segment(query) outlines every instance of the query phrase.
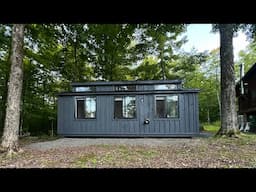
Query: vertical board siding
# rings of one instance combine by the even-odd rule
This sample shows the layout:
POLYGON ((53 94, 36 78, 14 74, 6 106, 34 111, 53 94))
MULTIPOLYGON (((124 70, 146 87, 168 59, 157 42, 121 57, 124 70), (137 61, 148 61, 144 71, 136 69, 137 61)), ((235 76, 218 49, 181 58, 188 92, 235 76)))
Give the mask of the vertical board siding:
MULTIPOLYGON (((118 136, 121 135, 146 136, 169 135, 199 133, 198 100, 198 95, 195 93, 179 93, 179 118, 169 119, 159 119, 155 117, 155 95, 136 95, 136 119, 114 119, 114 96, 110 95, 102 95, 96 96, 96 119, 82 119, 78 120, 74 118, 75 110, 75 96, 58 97, 58 134, 65 135, 79 135, 83 136, 98 135, 114 135, 118 136), (144 120, 147 116, 150 120, 150 124, 144 126, 144 120), (144 103, 140 103, 140 98, 144 98, 144 103)), ((137 87, 145 89, 152 89, 147 85, 137 87)), ((101 87, 101 89, 107 89, 112 86, 101 87)))
POLYGON ((198 94, 195 94, 195 132, 198 133, 199 133, 199 111, 198 98, 198 94))
POLYGON ((176 120, 175 119, 174 124, 173 128, 174 126, 173 131, 174 133, 185 132, 181 130, 184 128, 181 129, 180 124, 181 121, 176 120))
MULTIPOLYGON (((95 132, 97 133, 101 131, 104 132, 105 130, 105 126, 103 126, 103 125, 105 114, 103 116, 102 112, 103 112, 105 108, 100 106, 102 106, 102 98, 101 96, 97 96, 96 99, 96 109, 97 107, 96 117, 97 121, 96 122, 95 132)), ((102 85, 100 88, 104 88, 102 85)))
POLYGON ((64 129, 63 122, 63 112, 64 112, 63 108, 64 100, 63 102, 63 97, 59 97, 57 101, 57 112, 58 110, 57 117, 57 130, 58 134, 63 134, 64 132, 63 127, 64 129))
POLYGON ((193 109, 193 95, 191 94, 189 94, 188 99, 189 103, 188 101, 189 107, 188 105, 189 112, 189 116, 188 114, 189 120, 189 131, 192 131, 194 126, 193 125, 193 114, 194 116, 193 109))
POLYGON ((195 120, 196 111, 195 102, 196 104, 195 98, 195 94, 193 94, 193 112, 192 119, 193 117, 192 122, 194 122, 193 125, 193 131, 192 129, 193 132, 196 131, 196 118, 195 120))
POLYGON ((164 134, 166 134, 170 133, 169 130, 170 127, 172 127, 173 123, 174 122, 166 119, 164 122, 164 126, 165 125, 163 130, 164 132, 164 134))
POLYGON ((189 132, 189 110, 188 106, 189 108, 188 101, 188 95, 184 95, 184 99, 185 109, 185 118, 184 118, 186 130, 187 131, 189 132))
POLYGON ((175 126, 174 131, 177 132, 182 132, 180 131, 185 130, 184 121, 184 98, 183 94, 179 94, 179 122, 178 126, 179 124, 178 128, 177 126, 175 126))

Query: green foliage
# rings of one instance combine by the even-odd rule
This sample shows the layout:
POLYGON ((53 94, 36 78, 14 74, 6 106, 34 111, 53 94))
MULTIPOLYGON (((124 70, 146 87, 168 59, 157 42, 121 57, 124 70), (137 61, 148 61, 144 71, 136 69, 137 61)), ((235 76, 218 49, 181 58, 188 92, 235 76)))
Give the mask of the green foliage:
MULTIPOLYGON (((177 54, 180 48, 186 41, 184 38, 179 40, 178 36, 184 32, 185 33, 186 25, 179 24, 181 25, 161 24, 143 24, 139 26, 139 32, 137 38, 138 43, 135 47, 135 51, 138 50, 141 52, 141 50, 145 53, 141 55, 146 59, 145 54, 149 55, 153 55, 156 57, 155 61, 158 66, 155 65, 154 68, 157 70, 154 72, 158 73, 152 78, 157 79, 168 79, 173 78, 169 74, 170 67, 168 63, 173 60, 177 58, 177 54)), ((146 66, 148 65, 146 60, 144 65, 146 66)), ((144 69, 144 67, 138 69, 139 71, 144 69)), ((152 64, 150 67, 152 68, 152 64)))
POLYGON ((2 132, 4 124, 5 113, 7 94, 7 85, 9 77, 10 65, 10 57, 11 37, 11 25, 4 25, 0 24, 0 70, 0 133, 2 132))
POLYGON ((86 47, 88 49, 87 53, 89 62, 94 69, 95 78, 106 80, 125 80, 129 79, 129 68, 132 64, 132 56, 129 49, 132 41, 132 35, 135 29, 135 25, 121 24, 92 24, 87 26, 88 28, 87 32, 91 35, 88 36, 86 47))
POLYGON ((151 56, 147 56, 138 67, 134 69, 133 73, 136 79, 141 80, 156 80, 161 79, 160 69, 158 63, 157 64, 157 59, 151 56))
POLYGON ((256 63, 256 42, 251 42, 246 48, 245 50, 241 50, 239 53, 239 57, 238 61, 235 66, 236 74, 237 79, 240 79, 240 68, 239 66, 242 62, 244 65, 244 71, 245 73, 251 68, 254 63, 256 63))
MULTIPOLYGON (((130 24, 27 24, 26 27, 24 53, 24 76, 22 100, 21 125, 24 132, 31 132, 32 135, 43 134, 48 134, 53 125, 54 130, 56 133, 57 101, 56 95, 61 92, 70 90, 70 82, 81 82, 97 80, 131 80, 138 79, 142 80, 159 79, 183 79, 185 88, 201 88, 199 99, 200 107, 200 121, 207 121, 206 115, 209 110, 211 122, 217 120, 219 116, 217 97, 216 92, 219 88, 215 75, 216 64, 218 61, 216 54, 200 53, 194 50, 189 53, 181 53, 180 48, 187 40, 183 38, 178 38, 186 29, 186 25, 181 24, 177 25, 165 24, 140 24, 136 25, 130 24), (200 68, 206 63, 203 70, 200 68)), ((0 105, 1 109, 0 114, 0 121, 3 125, 4 110, 9 70, 9 54, 11 38, 10 25, 0 25, 0 42, 2 45, 0 48, 0 105)))
MULTIPOLYGON (((191 70, 186 70, 185 76, 185 80, 184 87, 191 88, 200 88, 199 99, 199 118, 201 122, 212 122, 220 120, 219 97, 220 99, 220 79, 219 56, 219 48, 210 52, 209 54, 205 53, 199 56, 198 65, 194 65, 194 70, 187 68, 191 70)), ((184 72, 184 70, 180 70, 184 72)))
MULTIPOLYGON (((176 60, 172 60, 168 63, 168 67, 169 71, 167 75, 170 77, 174 78, 178 78, 183 79, 185 88, 186 86, 188 89, 190 85, 186 84, 189 83, 195 76, 196 78, 196 73, 199 69, 200 65, 205 62, 207 57, 207 53, 199 53, 194 50, 193 50, 189 53, 182 53, 178 55, 175 59, 176 60)), ((197 87, 193 87, 191 88, 195 88, 197 87)))

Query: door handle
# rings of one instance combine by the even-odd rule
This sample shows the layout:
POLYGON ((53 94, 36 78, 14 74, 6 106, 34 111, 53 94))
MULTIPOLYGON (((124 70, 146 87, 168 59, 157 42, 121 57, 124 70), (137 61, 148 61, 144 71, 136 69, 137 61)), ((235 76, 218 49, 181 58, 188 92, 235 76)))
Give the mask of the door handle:
POLYGON ((144 121, 144 124, 149 124, 150 123, 150 119, 148 118, 147 117, 144 121))

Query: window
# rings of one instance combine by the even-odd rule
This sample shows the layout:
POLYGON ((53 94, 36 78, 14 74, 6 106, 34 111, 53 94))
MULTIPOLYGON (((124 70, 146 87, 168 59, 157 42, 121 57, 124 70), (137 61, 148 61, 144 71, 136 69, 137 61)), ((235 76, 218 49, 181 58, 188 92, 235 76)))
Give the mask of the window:
POLYGON ((84 98, 80 98, 76 99, 76 118, 78 119, 95 118, 96 118, 96 97, 82 97, 84 98))
MULTIPOLYGON (((244 83, 244 94, 248 95, 248 83, 246 82, 244 83)), ((239 86, 239 89, 241 89, 241 87, 239 86)), ((241 90, 240 90, 241 91, 241 90)))
POLYGON ((119 96, 114 98, 114 118, 120 119, 121 118, 135 118, 136 116, 136 101, 135 96, 119 96))
POLYGON ((171 96, 156 96, 156 116, 159 118, 178 118, 178 97, 177 95, 173 95, 171 96))
POLYGON ((86 87, 74 87, 74 91, 77 92, 88 92, 95 91, 96 88, 93 86, 90 86, 86 87))
POLYGON ((122 86, 115 86, 115 90, 118 91, 136 91, 136 85, 126 85, 122 86))
POLYGON ((159 85, 155 85, 155 90, 168 90, 177 89, 177 84, 163 84, 159 85))

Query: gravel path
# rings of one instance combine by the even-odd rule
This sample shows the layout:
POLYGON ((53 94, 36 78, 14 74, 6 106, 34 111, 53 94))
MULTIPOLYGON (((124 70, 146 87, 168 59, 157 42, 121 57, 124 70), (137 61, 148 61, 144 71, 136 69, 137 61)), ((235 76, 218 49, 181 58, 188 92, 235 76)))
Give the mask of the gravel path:
POLYGON ((52 141, 43 142, 28 144, 25 148, 35 149, 42 150, 46 150, 56 148, 77 147, 93 145, 134 145, 153 146, 166 146, 170 145, 188 143, 193 144, 197 144, 199 140, 198 138, 192 138, 194 139, 188 138, 63 138, 52 141))

